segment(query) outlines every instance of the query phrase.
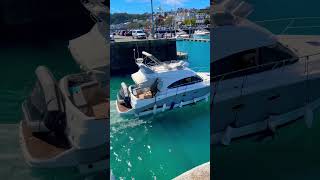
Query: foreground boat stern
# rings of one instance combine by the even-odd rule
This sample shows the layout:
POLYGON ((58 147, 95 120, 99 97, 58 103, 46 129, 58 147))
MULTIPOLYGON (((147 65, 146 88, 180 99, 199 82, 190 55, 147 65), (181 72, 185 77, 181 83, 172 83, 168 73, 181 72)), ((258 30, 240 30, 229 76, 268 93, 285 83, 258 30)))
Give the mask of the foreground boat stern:
POLYGON ((71 148, 67 148, 59 147, 49 144, 33 135, 29 127, 27 127, 25 121, 21 120, 19 127, 19 140, 23 155, 28 165, 32 167, 39 168, 43 168, 64 167, 75 166, 76 164, 73 157, 70 152, 74 150, 71 148), (64 160, 62 161, 59 160, 64 160))
POLYGON ((129 108, 123 105, 117 100, 116 101, 116 106, 117 112, 122 116, 131 115, 135 114, 133 112, 133 109, 131 108, 129 108))

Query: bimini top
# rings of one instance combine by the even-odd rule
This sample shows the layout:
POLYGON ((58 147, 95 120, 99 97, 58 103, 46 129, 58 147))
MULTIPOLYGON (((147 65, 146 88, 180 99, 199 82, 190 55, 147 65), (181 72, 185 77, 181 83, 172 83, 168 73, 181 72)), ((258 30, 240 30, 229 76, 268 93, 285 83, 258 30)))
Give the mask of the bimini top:
POLYGON ((188 68, 186 68, 182 70, 173 71, 169 71, 158 73, 147 74, 143 72, 144 71, 140 69, 139 71, 131 75, 132 78, 134 82, 142 88, 146 87, 150 87, 156 80, 161 81, 161 87, 157 87, 160 91, 165 89, 171 84, 175 82, 184 78, 195 76, 196 74, 195 72, 188 68))
POLYGON ((211 29, 211 33, 213 38, 212 55, 211 62, 216 61, 231 55, 237 53, 247 50, 253 49, 266 46, 272 45, 277 43, 277 39, 271 32, 260 26, 250 21, 246 18, 253 10, 252 6, 240 0, 225 0, 214 6, 214 8, 212 17, 213 21, 213 28, 211 29))

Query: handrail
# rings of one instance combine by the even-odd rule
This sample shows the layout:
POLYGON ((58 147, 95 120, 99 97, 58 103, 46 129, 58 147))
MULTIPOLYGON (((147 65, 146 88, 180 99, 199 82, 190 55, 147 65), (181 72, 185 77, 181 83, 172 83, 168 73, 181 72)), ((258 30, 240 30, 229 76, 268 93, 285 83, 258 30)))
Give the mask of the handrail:
POLYGON ((257 23, 270 22, 282 21, 289 20, 298 20, 313 19, 320 19, 320 17, 291 17, 287 18, 281 18, 273 19, 263 20, 253 21, 257 23))
MULTIPOLYGON (((152 57, 152 58, 146 56, 144 57, 142 62, 138 62, 143 64, 150 69, 155 66, 164 65, 166 65, 168 64, 181 62, 182 60, 161 61, 157 59, 153 56, 152 57), (147 61, 148 60, 150 61, 147 61)), ((165 67, 167 66, 164 66, 165 68, 157 71, 158 72, 164 72, 169 71, 167 70, 170 69, 165 67)), ((180 65, 184 68, 188 67, 184 64, 182 64, 180 65)), ((138 63, 137 59, 136 58, 136 63, 138 63)))
MULTIPOLYGON (((298 60, 305 58, 305 62, 304 63, 305 67, 304 73, 306 77, 306 87, 308 90, 309 86, 309 74, 310 72, 309 67, 310 59, 308 58, 318 55, 320 55, 320 52, 316 52, 318 53, 315 53, 298 57, 300 59, 298 60)), ((223 75, 219 76, 215 76, 218 77, 223 77, 214 83, 214 90, 212 98, 212 102, 210 103, 214 104, 215 98, 215 97, 218 93, 218 91, 221 81, 223 81, 225 76, 226 75, 223 75)), ((247 77, 251 74, 247 74, 243 76, 241 76, 242 80, 240 91, 240 96, 242 96, 243 92, 244 87, 245 89, 245 83, 246 85, 247 77)), ((282 67, 285 68, 285 63, 289 60, 285 60, 276 62, 277 64, 281 63, 284 63, 282 67)), ((306 99, 306 103, 308 103, 310 97, 307 95, 306 99)), ((260 67, 262 66, 255 66, 253 68, 260 67)), ((269 65, 273 63, 268 63, 269 65)), ((236 73, 234 72, 230 72, 232 73, 236 73)), ((230 74, 230 73, 226 73, 226 74, 230 74)), ((249 68, 249 69, 253 69, 251 68, 249 68)), ((245 71, 244 69, 243 71, 245 71)), ((213 78, 215 78, 214 76, 213 78)))
MULTIPOLYGON (((211 79, 216 79, 222 77, 224 77, 222 78, 223 80, 226 75, 227 76, 241 72, 245 72, 251 70, 253 70, 257 68, 264 67, 272 65, 275 65, 274 68, 277 67, 275 66, 282 63, 285 64, 287 62, 291 62, 297 58, 288 58, 290 59, 284 59, 286 60, 279 61, 268 63, 263 64, 250 67, 243 69, 241 69, 239 70, 226 73, 212 77, 211 79)), ((315 53, 311 54, 298 57, 296 57, 299 59, 312 57, 318 55, 320 55, 320 52, 315 53)))
POLYGON ((320 25, 303 26, 292 26, 296 21, 301 20, 320 20, 320 17, 291 17, 287 18, 279 18, 275 19, 263 20, 253 21, 256 23, 263 23, 274 22, 289 21, 289 22, 286 26, 281 32, 280 34, 284 34, 287 30, 292 29, 297 29, 316 28, 320 28, 320 25))

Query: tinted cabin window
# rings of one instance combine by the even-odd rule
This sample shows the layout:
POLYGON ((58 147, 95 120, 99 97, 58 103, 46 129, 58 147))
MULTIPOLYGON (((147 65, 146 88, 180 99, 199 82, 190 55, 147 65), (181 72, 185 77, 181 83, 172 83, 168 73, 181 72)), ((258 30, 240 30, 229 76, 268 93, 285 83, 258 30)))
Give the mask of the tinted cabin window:
POLYGON ((279 45, 267 47, 263 47, 259 49, 259 60, 260 64, 270 63, 280 61, 286 60, 292 58, 294 58, 293 57, 286 48, 282 46, 279 43, 279 45))
POLYGON ((278 43, 277 45, 265 47, 262 47, 258 49, 249 50, 235 54, 219 60, 213 63, 212 68, 213 80, 223 79, 227 79, 231 78, 238 77, 245 75, 264 71, 284 65, 289 64, 295 62, 293 53, 285 47, 278 43), (283 60, 292 60, 285 63, 280 63, 278 64, 273 62, 285 61, 283 60), (267 64, 270 63, 272 64, 262 66, 257 66, 259 65, 267 64), (219 76, 224 74, 228 74, 224 76, 219 76), (254 68, 256 66, 259 67, 254 68))
POLYGON ((225 58, 219 60, 213 63, 212 70, 213 76, 216 76, 224 74, 229 73, 236 71, 238 71, 252 67, 257 65, 257 50, 255 49, 251 49, 253 50, 249 50, 234 54, 225 58))
POLYGON ((191 77, 185 78, 175 82, 168 86, 168 88, 177 88, 177 87, 189 85, 194 84, 200 82, 202 82, 202 79, 198 76, 193 76, 191 77))

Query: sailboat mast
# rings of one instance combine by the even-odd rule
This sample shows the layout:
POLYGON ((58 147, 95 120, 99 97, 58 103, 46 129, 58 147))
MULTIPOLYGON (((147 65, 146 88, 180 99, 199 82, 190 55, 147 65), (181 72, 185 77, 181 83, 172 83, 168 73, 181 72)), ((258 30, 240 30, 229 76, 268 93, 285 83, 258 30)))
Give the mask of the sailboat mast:
POLYGON ((174 34, 176 37, 176 33, 177 25, 176 18, 178 15, 176 7, 176 5, 174 2, 174 7, 176 14, 176 16, 174 18, 174 24, 175 22, 174 30, 174 34))
POLYGON ((151 16, 152 25, 152 29, 151 32, 153 38, 154 36, 154 18, 153 5, 153 0, 151 0, 151 12, 152 18, 151 16))

